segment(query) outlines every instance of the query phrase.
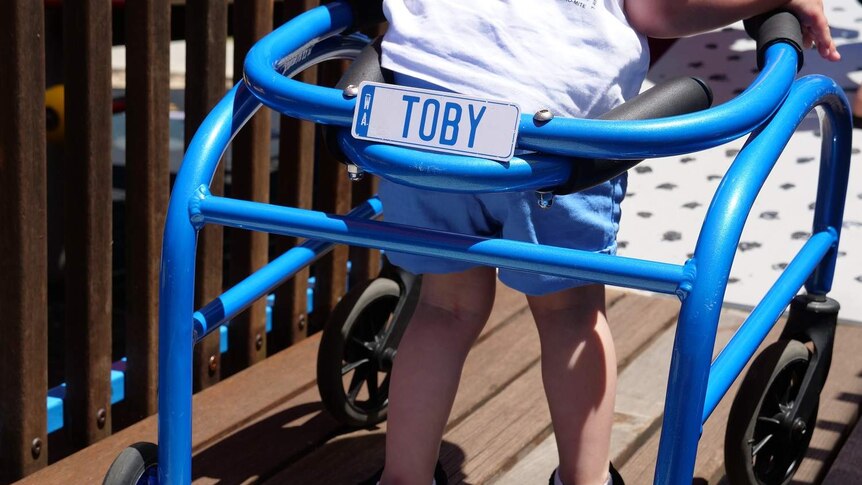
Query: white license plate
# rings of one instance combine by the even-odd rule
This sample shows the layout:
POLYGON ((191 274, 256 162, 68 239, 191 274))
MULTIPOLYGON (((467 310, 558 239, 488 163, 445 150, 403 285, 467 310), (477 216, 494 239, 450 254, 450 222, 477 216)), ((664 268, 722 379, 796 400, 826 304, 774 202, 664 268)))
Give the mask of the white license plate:
POLYGON ((520 118, 519 106, 508 102, 496 101, 431 90, 369 82, 363 82, 360 86, 352 127, 353 138, 441 152, 481 157, 501 161, 510 160, 514 153, 520 118))

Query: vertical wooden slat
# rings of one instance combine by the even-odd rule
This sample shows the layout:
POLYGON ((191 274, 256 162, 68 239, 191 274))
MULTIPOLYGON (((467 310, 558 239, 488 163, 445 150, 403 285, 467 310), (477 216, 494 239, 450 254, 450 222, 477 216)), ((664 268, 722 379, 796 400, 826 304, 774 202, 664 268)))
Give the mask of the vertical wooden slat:
POLYGON ((126 278, 126 385, 125 398, 132 420, 136 421, 156 412, 159 264, 161 253, 161 240, 167 204, 169 145, 169 74, 170 0, 139 0, 126 3, 126 100, 126 165, 127 171, 126 208, 127 271, 126 278))
MULTIPOLYGON (((185 138, 186 147, 209 110, 224 96, 226 84, 225 72, 226 68, 227 0, 187 0, 185 16, 186 21, 185 138)), ((195 304, 197 309, 220 294, 223 288, 223 227, 216 225, 205 226, 199 235, 196 259, 195 304)), ((196 391, 210 386, 219 381, 221 367, 220 332, 213 332, 194 348, 194 386, 196 391)), ((210 188, 214 195, 224 194, 224 166, 222 162, 216 172, 210 188)))
MULTIPOLYGON (((381 254, 379 250, 372 250, 355 247, 351 247, 349 251, 349 256, 351 263, 351 271, 349 275, 349 281, 351 285, 377 276, 379 272, 381 263, 381 254)), ((362 181, 353 184, 352 199, 352 205, 355 206, 365 201, 377 193, 379 179, 376 177, 366 176, 362 181)), ((369 28, 368 35, 373 38, 384 35, 386 29, 385 24, 381 24, 369 28)))
MULTIPOLYGON (((312 331, 322 328, 328 318, 332 308, 344 293, 347 285, 346 270, 348 255, 348 246, 338 245, 326 256, 320 259, 315 266, 316 285, 312 323, 312 331)), ((344 166, 333 157, 321 142, 318 146, 317 177, 317 187, 314 197, 314 203, 317 210, 326 212, 343 214, 350 209, 352 184, 349 180, 344 166)), ((328 86, 334 86, 345 70, 341 63, 327 63, 320 66, 320 84, 328 86)))
POLYGON ((65 205, 66 277, 66 381, 65 422, 72 445, 85 446, 111 434, 110 398, 112 262, 111 177, 111 3, 107 0, 80 0, 64 3, 64 35, 66 50, 64 64, 66 84, 66 152, 64 172, 66 199, 65 205))
MULTIPOLYGON (((252 118, 234 139, 231 173, 231 195, 236 198, 264 202, 269 202, 271 153, 270 110, 263 109, 252 118)), ((239 370, 266 358, 265 300, 261 299, 232 321, 228 331, 232 370, 239 370)), ((272 29, 273 0, 234 0, 234 76, 236 81, 240 79, 245 56, 253 43, 272 29)), ((268 237, 266 233, 237 230, 230 230, 229 234, 231 246, 229 272, 231 284, 237 283, 268 262, 268 237)))
MULTIPOLYGON (((379 272, 381 261, 380 251, 356 247, 350 247, 349 254, 351 265, 351 270, 349 276, 349 280, 351 285, 377 276, 379 272)), ((353 184, 352 191, 352 207, 364 202, 377 193, 378 180, 376 177, 366 176, 360 181, 353 184)))
POLYGON ((0 483, 9 483, 47 465, 47 422, 46 418, 47 366, 46 165, 44 93, 45 86, 43 33, 44 3, 30 0, 4 0, 0 5, 0 97, 0 217, 4 227, 0 235, 0 331, 3 343, 0 359, 0 483))
MULTIPOLYGON (((282 116, 280 120, 279 161, 276 183, 275 203, 285 206, 307 208, 311 208, 315 147, 315 127, 313 123, 282 116)), ((308 267, 299 272, 275 291, 275 305, 273 309, 273 326, 268 342, 271 352, 284 348, 305 338, 308 333, 307 296, 307 282, 310 272, 308 267)), ((319 0, 304 0, 285 3, 284 20, 288 20, 303 12, 319 5, 319 0)), ((276 250, 281 253, 295 246, 298 242, 296 238, 279 238, 276 242, 276 250)), ((307 70, 298 77, 300 81, 311 84, 317 84, 317 68, 312 68, 307 70)))

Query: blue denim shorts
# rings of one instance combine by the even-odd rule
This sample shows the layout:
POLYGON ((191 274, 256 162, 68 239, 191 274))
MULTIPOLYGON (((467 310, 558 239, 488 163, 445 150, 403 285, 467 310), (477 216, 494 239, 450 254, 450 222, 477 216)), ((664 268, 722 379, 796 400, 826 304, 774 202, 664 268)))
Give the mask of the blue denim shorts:
MULTIPOLYGON (((448 193, 419 189, 398 184, 384 179, 380 179, 379 194, 384 210, 385 221, 474 236, 509 239, 546 245, 612 254, 616 252, 616 238, 621 214, 620 205, 626 190, 626 175, 622 174, 612 180, 578 193, 556 197, 552 206, 547 209, 539 208, 534 191, 503 193, 479 194, 448 193)), ((510 270, 500 269, 497 277, 506 285, 529 295, 542 295, 586 284, 580 280, 510 270)), ((464 271, 477 265, 469 263, 396 252, 386 252, 391 262, 414 273, 450 273, 464 271)), ((396 74, 397 84, 434 88, 423 81, 396 74)))
MULTIPOLYGON (((556 197, 552 206, 547 209, 538 208, 534 192, 495 193, 489 194, 456 194, 424 190, 400 185, 384 179, 380 180, 379 195, 383 204, 385 221, 475 236, 507 239, 614 254, 616 247, 616 238, 620 217, 620 203, 625 194, 626 178, 624 174, 613 180, 579 193, 556 197)), ((541 295, 585 284, 585 281, 504 269, 500 269, 498 276, 504 284, 529 295, 541 295)), ((475 266, 469 263, 403 253, 387 252, 388 257, 393 263, 414 273, 445 273, 460 272, 475 266)))

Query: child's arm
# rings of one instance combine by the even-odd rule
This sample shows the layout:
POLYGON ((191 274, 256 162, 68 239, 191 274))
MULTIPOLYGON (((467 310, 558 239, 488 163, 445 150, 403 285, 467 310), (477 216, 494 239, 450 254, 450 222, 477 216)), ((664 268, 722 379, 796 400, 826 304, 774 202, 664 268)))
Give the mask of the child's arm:
POLYGON ((781 8, 788 10, 798 17, 802 26, 804 43, 807 48, 815 44, 819 53, 823 58, 833 61, 839 60, 840 56, 832 39, 823 8, 822 0, 627 0, 625 4, 626 12, 631 26, 646 36, 663 38, 670 37, 681 37, 715 29, 774 9, 781 8))

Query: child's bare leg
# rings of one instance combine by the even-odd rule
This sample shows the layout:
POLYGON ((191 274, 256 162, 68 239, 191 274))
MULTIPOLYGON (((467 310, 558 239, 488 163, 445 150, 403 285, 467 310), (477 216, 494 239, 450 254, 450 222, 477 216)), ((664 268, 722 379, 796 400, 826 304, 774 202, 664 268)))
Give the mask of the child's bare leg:
POLYGON ((496 276, 494 268, 478 267, 460 273, 440 275, 428 274, 423 276, 420 300, 415 313, 400 343, 391 377, 385 465, 381 485, 405 484, 426 485, 431 482, 442 436, 454 400, 466 354, 480 333, 490 313, 494 298, 496 276))
POLYGON ((604 285, 589 285, 537 297, 527 297, 539 331, 541 343, 543 381, 550 409, 560 460, 559 473, 564 485, 593 485, 604 484, 608 476, 609 451, 616 385, 616 356, 605 314, 604 285))

